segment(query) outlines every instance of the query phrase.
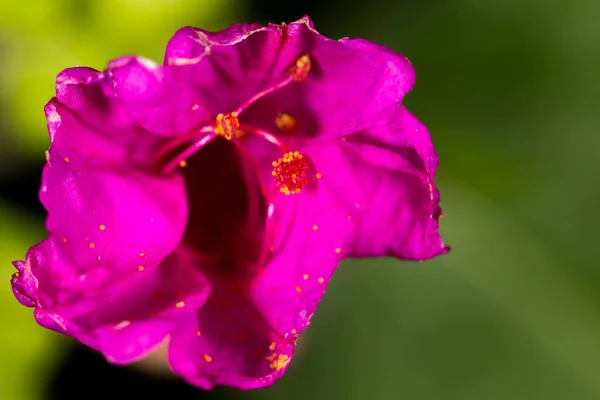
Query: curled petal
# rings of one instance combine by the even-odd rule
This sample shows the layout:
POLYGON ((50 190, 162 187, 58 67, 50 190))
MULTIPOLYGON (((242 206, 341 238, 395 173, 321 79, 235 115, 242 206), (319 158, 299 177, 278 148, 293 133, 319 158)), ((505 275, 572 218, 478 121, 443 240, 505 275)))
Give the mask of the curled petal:
POLYGON ((109 360, 116 363, 127 363, 141 357, 162 341, 187 316, 193 316, 195 309, 203 305, 208 294, 208 285, 203 275, 198 271, 179 263, 175 255, 168 258, 159 265, 150 265, 133 273, 121 275, 120 280, 101 288, 89 285, 86 276, 76 276, 64 281, 65 277, 54 274, 56 270, 73 270, 69 260, 61 251, 51 238, 31 248, 25 261, 16 262, 18 273, 12 279, 13 292, 21 294, 16 297, 25 305, 35 307, 34 316, 39 324, 53 330, 75 337, 90 346, 104 353, 109 360))
MULTIPOLYGON (((325 185, 329 187, 335 197, 348 211, 349 216, 356 222, 357 230, 348 255, 358 257, 395 256, 403 259, 420 260, 430 258, 448 251, 438 231, 438 220, 441 214, 441 210, 438 205, 439 197, 433 182, 435 169, 426 170, 424 166, 428 161, 431 166, 437 163, 437 159, 421 159, 419 144, 409 147, 410 141, 405 139, 406 146, 393 147, 368 139, 377 135, 373 131, 350 136, 345 140, 327 145, 312 147, 306 150, 312 157, 325 185)), ((386 129, 398 129, 395 134, 402 136, 402 125, 387 126, 386 129)))

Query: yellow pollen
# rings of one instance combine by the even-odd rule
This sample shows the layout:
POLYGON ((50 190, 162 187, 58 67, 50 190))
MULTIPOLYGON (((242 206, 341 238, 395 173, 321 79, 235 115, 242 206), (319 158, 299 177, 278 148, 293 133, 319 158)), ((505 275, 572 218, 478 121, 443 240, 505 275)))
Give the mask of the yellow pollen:
POLYGON ((271 351, 275 350, 276 344, 276 342, 272 342, 269 347, 269 348, 271 351))
POLYGON ((99 225, 99 230, 104 231, 106 228, 104 224, 100 224, 102 225, 99 225))
POLYGON ((315 225, 312 226, 312 229, 315 231, 319 229, 319 226, 315 224, 315 225))
POLYGON ((302 290, 303 289, 299 286, 296 286, 296 290, 297 292, 301 292, 302 290))
POLYGON ((316 176, 317 179, 321 179, 322 178, 322 174, 321 173, 317 173, 316 176))
POLYGON ((66 163, 69 163, 70 161, 68 157, 65 157, 64 160, 66 163))
POLYGON ((295 335, 296 333, 297 335, 297 330, 295 329, 293 329, 292 328, 291 333, 295 335))
POLYGON ((139 265, 137 269, 141 272, 144 271, 145 267, 143 265, 139 265))
POLYGON ((142 251, 139 255, 140 257, 144 257, 145 255, 142 251))
POLYGON ((308 163, 303 155, 297 151, 290 151, 283 154, 283 156, 276 161, 272 162, 273 170, 271 173, 275 180, 276 186, 279 187, 281 193, 283 193, 287 195, 300 193, 302 188, 307 184, 306 173, 308 169, 308 163))
POLYGON ((288 356, 284 354, 280 354, 276 360, 273 360, 271 364, 270 363, 270 368, 277 370, 277 371, 284 367, 287 363, 289 359, 289 357, 288 356))
POLYGON ((219 135, 230 141, 234 135, 236 135, 240 125, 239 120, 236 112, 232 112, 232 113, 225 115, 221 113, 217 115, 213 130, 215 134, 219 135))
POLYGON ((187 165, 187 161, 185 160, 181 160, 183 161, 180 161, 179 165, 181 168, 185 168, 187 165))
POLYGON ((277 127, 283 132, 287 134, 291 134, 296 133, 298 125, 297 120, 288 113, 281 113, 277 115, 275 120, 277 127))
POLYGON ((196 333, 196 334, 199 338, 201 336, 201 332, 199 329, 196 333))
POLYGON ((16 277, 19 277, 20 276, 19 272, 17 272, 13 275, 16 277))
POLYGON ((298 58, 295 63, 292 67, 289 72, 292 78, 296 81, 303 81, 308 75, 310 71, 311 67, 311 60, 309 56, 305 54, 298 58))
POLYGON ((185 306, 185 302, 184 301, 180 301, 176 303, 176 307, 179 308, 183 308, 185 306))
POLYGON ((308 280, 309 279, 309 275, 308 274, 304 274, 303 277, 304 280, 308 280))
POLYGON ((95 248, 95 244, 96 243, 92 242, 90 244, 89 242, 89 246, 91 249, 95 248))
POLYGON ((319 277, 318 280, 319 283, 324 283, 324 278, 323 277, 319 277))
POLYGON ((212 357, 210 355, 206 354, 204 354, 203 357, 204 360, 208 363, 212 362, 212 357))
POLYGON ((338 248, 335 249, 335 251, 337 254, 341 253, 342 249, 338 247, 338 248))
POLYGON ((272 361, 278 356, 276 355, 278 354, 274 353, 270 356, 265 357, 268 361, 272 361))

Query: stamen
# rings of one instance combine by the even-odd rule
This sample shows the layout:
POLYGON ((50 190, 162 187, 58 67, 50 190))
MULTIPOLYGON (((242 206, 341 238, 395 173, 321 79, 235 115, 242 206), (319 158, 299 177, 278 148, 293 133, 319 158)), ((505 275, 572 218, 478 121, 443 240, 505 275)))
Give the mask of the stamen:
POLYGON ((304 80, 308 74, 311 68, 311 58, 307 55, 303 55, 297 59, 295 63, 288 72, 288 76, 281 81, 259 92, 239 106, 234 112, 238 115, 240 114, 254 103, 267 95, 284 87, 295 81, 299 82, 304 80))
POLYGON ((275 121, 278 128, 285 133, 292 134, 296 132, 298 124, 297 120, 288 113, 279 113, 276 118, 275 121))
POLYGON ((303 81, 308 75, 310 71, 311 67, 311 60, 309 56, 305 54, 297 59, 294 66, 288 71, 290 75, 294 81, 303 81))
POLYGON ((238 113, 235 111, 225 115, 221 113, 217 115, 214 127, 214 133, 223 137, 229 140, 236 134, 240 126, 239 120, 237 117, 238 113))
POLYGON ((262 138, 273 144, 278 147, 284 152, 289 151, 288 147, 278 138, 274 135, 267 131, 249 125, 241 124, 240 127, 241 130, 248 134, 251 134, 262 138))
POLYGON ((273 167, 272 175, 275 180, 276 186, 280 188, 280 192, 287 195, 300 193, 302 188, 307 184, 306 173, 308 169, 308 164, 304 156, 297 151, 290 151, 283 154, 283 157, 272 163, 273 167))

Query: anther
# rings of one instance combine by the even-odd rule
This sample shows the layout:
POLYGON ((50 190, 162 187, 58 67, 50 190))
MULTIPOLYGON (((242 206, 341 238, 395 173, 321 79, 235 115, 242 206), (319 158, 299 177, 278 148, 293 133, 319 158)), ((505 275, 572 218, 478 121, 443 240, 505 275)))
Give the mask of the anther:
POLYGON ((297 151, 291 151, 284 153, 283 157, 272 163, 274 168, 272 172, 277 187, 279 187, 281 192, 287 195, 300 193, 301 189, 309 182, 306 179, 306 173, 308 168, 308 164, 304 156, 297 151))
POLYGON ((310 71, 311 67, 311 58, 307 55, 303 55, 297 59, 295 63, 292 67, 289 72, 290 76, 296 81, 303 81, 307 76, 310 71))
POLYGON ((218 114, 214 125, 214 133, 223 137, 229 140, 236 134, 240 126, 239 120, 237 117, 237 112, 233 112, 225 115, 221 113, 218 114))

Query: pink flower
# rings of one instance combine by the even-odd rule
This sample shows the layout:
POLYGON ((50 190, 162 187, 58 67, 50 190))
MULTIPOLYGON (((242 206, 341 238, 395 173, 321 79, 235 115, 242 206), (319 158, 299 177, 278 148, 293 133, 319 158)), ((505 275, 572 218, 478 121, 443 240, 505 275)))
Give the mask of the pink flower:
POLYGON ((290 363, 297 336, 307 327, 333 273, 342 257, 393 257, 422 260, 447 252, 438 231, 438 192, 432 183, 438 160, 426 128, 399 103, 414 83, 414 69, 405 57, 364 40, 331 40, 317 33, 308 17, 287 25, 236 25, 217 33, 183 27, 169 42, 163 66, 138 57, 125 57, 112 61, 103 73, 87 68, 66 69, 57 78, 57 96, 45 107, 51 142, 39 197, 48 211, 48 238, 30 249, 25 261, 16 261, 12 285, 18 301, 35 309, 35 318, 41 325, 76 338, 100 351, 113 363, 130 363, 170 337, 169 361, 174 371, 191 383, 206 389, 221 384, 246 389, 270 385, 283 374, 290 363))

